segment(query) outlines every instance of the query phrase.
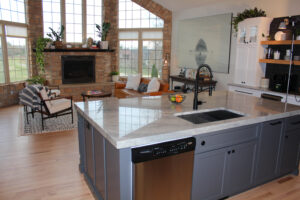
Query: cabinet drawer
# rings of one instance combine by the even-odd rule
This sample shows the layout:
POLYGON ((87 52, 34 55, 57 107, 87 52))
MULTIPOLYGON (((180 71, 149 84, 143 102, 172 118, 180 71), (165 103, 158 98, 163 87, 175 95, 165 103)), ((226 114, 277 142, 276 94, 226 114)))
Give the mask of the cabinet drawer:
POLYGON ((202 137, 200 136, 196 137, 196 148, 195 153, 200 153, 213 150, 240 143, 252 140, 257 139, 258 133, 258 125, 252 125, 250 126, 249 126, 238 128, 221 131, 215 133, 211 133, 212 135, 202 137))
POLYGON ((287 119, 286 127, 286 131, 290 131, 292 130, 299 129, 300 132, 300 115, 297 116, 291 117, 287 119))

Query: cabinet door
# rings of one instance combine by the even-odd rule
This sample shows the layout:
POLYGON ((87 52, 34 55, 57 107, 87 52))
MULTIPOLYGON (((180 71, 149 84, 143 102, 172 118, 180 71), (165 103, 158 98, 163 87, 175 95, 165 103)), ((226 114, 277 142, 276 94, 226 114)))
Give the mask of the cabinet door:
POLYGON ((245 84, 246 80, 246 72, 248 61, 248 49, 246 44, 240 44, 238 45, 237 46, 236 61, 235 65, 235 69, 234 82, 237 84, 245 84))
POLYGON ((257 45, 253 44, 247 44, 248 51, 247 60, 247 64, 245 69, 245 77, 246 75, 245 81, 247 85, 252 86, 259 86, 260 82, 260 78, 263 76, 262 69, 262 68, 257 69, 258 61, 258 50, 257 45))
POLYGON ((298 129, 289 132, 284 136, 282 157, 281 159, 281 163, 280 174, 283 175, 298 169, 299 162, 300 144, 300 133, 298 129))
POLYGON ((231 195, 244 190, 248 188, 252 185, 253 181, 254 167, 255 159, 256 145, 256 141, 250 142, 244 144, 238 145, 232 147, 227 151, 228 159, 226 164, 226 168, 224 186, 224 195, 231 195))
POLYGON ((262 183, 268 180, 270 180, 276 176, 277 168, 278 164, 280 141, 283 125, 283 120, 274 120, 274 121, 263 123, 263 126, 260 135, 259 140, 259 144, 257 156, 257 163, 255 177, 255 183, 258 184, 262 183))
POLYGON ((196 154, 194 160, 194 169, 192 189, 192 200, 200 200, 198 199, 204 200, 217 199, 221 197, 222 193, 222 188, 224 176, 224 172, 226 159, 226 150, 222 149, 221 150, 217 150, 205 153, 200 154, 196 154))
POLYGON ((85 169, 86 173, 90 179, 93 183, 94 185, 94 163, 93 146, 93 136, 92 127, 86 120, 85 122, 85 158, 85 169))
POLYGON ((95 163, 95 185, 97 190, 102 197, 104 200, 105 198, 105 154, 104 156, 105 148, 105 141, 103 137, 98 131, 94 130, 94 151, 95 159, 94 157, 95 163))

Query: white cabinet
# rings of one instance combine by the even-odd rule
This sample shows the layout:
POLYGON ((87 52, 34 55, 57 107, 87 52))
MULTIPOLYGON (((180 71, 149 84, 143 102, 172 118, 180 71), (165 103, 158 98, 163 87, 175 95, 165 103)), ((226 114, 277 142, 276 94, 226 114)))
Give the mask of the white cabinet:
POLYGON ((260 87, 260 79, 265 76, 265 64, 261 64, 257 61, 264 56, 264 48, 259 44, 262 39, 262 32, 267 36, 269 32, 269 28, 272 18, 262 17, 258 17, 256 18, 250 18, 243 21, 239 23, 237 37, 237 45, 235 66, 234 83, 246 85, 256 87, 260 87))

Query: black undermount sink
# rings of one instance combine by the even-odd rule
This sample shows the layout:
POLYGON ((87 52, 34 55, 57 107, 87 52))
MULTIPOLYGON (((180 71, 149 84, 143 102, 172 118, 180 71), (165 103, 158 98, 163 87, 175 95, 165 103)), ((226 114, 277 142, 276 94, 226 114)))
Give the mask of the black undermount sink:
POLYGON ((176 116, 193 123, 196 124, 206 123, 230 119, 241 117, 245 116, 240 114, 239 114, 226 110, 214 110, 214 111, 191 113, 193 114, 189 114, 177 115, 179 116, 176 116))

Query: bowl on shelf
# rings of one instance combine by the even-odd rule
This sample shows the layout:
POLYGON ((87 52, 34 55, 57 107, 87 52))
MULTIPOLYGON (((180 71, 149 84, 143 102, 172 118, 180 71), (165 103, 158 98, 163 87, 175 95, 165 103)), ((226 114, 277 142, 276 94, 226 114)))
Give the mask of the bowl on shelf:
POLYGON ((172 94, 168 95, 170 101, 175 104, 180 104, 185 101, 186 96, 181 94, 172 94))

